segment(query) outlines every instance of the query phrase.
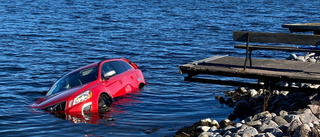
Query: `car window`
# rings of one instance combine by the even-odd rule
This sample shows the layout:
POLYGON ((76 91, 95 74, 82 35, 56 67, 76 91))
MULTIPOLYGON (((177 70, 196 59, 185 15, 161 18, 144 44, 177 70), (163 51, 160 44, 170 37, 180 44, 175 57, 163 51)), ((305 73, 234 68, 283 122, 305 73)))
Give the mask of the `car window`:
POLYGON ((111 67, 109 63, 104 63, 102 66, 101 71, 102 75, 105 73, 110 72, 108 71, 114 70, 112 66, 111 67))
POLYGON ((118 74, 120 74, 126 71, 126 69, 117 61, 110 61, 112 62, 108 62, 116 72, 116 76, 118 74))
POLYGON ((123 61, 119 61, 119 63, 127 70, 125 71, 132 69, 131 65, 130 65, 127 63, 123 61))
POLYGON ((94 67, 88 68, 83 70, 77 71, 70 74, 66 75, 62 77, 51 87, 46 96, 47 96, 58 93, 62 91, 76 87, 93 81, 97 79, 98 75, 98 67, 96 66, 94 67))

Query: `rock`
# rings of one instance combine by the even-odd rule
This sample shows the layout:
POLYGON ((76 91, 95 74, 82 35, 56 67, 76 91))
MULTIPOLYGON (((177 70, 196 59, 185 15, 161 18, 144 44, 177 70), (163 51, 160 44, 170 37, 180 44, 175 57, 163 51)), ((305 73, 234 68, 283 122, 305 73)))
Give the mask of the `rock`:
POLYGON ((237 102, 233 112, 238 118, 243 118, 247 116, 252 115, 254 112, 250 105, 249 105, 248 101, 244 100, 241 100, 237 102))
POLYGON ((268 120, 264 121, 262 125, 256 129, 260 132, 263 132, 268 129, 271 128, 277 128, 278 126, 278 124, 272 120, 268 120))
POLYGON ((270 133, 274 136, 278 137, 282 137, 283 135, 282 129, 281 131, 279 128, 275 127, 273 128, 267 128, 264 130, 262 131, 265 133, 270 133))
POLYGON ((310 62, 316 62, 317 60, 313 58, 308 58, 307 61, 310 62))
POLYGON ((235 102, 232 102, 234 101, 230 98, 228 98, 225 103, 226 105, 232 108, 235 106, 235 102))
POLYGON ((284 118, 288 123, 290 123, 294 120, 298 118, 299 118, 299 116, 291 114, 289 115, 285 115, 284 118))
POLYGON ((212 127, 207 131, 211 132, 215 132, 218 128, 214 126, 212 127))
POLYGON ((224 104, 226 102, 224 98, 223 97, 219 97, 218 99, 220 104, 224 104))
POLYGON ((319 119, 312 113, 310 109, 306 109, 305 108, 304 113, 300 114, 297 115, 300 117, 301 122, 305 124, 310 123, 314 121, 319 121, 319 119))
POLYGON ((215 137, 215 134, 212 132, 205 132, 201 133, 198 137, 215 137))
POLYGON ((231 131, 233 133, 237 131, 237 129, 233 126, 228 126, 222 129, 226 131, 231 131))
POLYGON ((254 128, 252 127, 248 127, 244 129, 243 132, 243 137, 252 137, 258 135, 258 131, 254 128))
POLYGON ((308 106, 313 114, 317 116, 318 115, 320 114, 320 106, 319 105, 315 105, 312 104, 308 105, 308 106))
POLYGON ((277 137, 273 135, 274 134, 268 133, 260 133, 259 132, 258 137, 277 137))
POLYGON ((253 116, 252 120, 254 121, 255 120, 262 119, 260 118, 270 117, 271 119, 272 115, 268 112, 270 111, 265 111, 260 113, 259 113, 253 116))
POLYGON ((252 121, 246 122, 247 125, 252 126, 261 126, 262 124, 263 123, 259 120, 254 120, 256 121, 252 121))
POLYGON ((302 126, 302 123, 299 118, 297 118, 293 120, 290 124, 287 130, 287 133, 290 135, 292 135, 298 126, 299 127, 301 124, 302 126))
POLYGON ((299 126, 296 130, 293 135, 293 137, 309 137, 309 133, 311 132, 311 128, 306 124, 303 124, 299 126))
POLYGON ((203 122, 209 122, 209 123, 213 121, 209 118, 207 118, 200 121, 203 122))
POLYGON ((296 60, 297 58, 296 54, 292 54, 286 59, 291 60, 296 60))
POLYGON ((203 131, 201 132, 206 132, 211 128, 209 126, 198 126, 197 129, 203 131))
POLYGON ((237 123, 234 125, 236 129, 240 129, 243 124, 239 123, 237 123))
POLYGON ((246 93, 247 93, 247 90, 243 87, 239 87, 238 90, 238 92, 243 93, 241 94, 246 93))
POLYGON ((274 121, 279 125, 287 124, 288 122, 281 116, 276 116, 275 118, 274 116, 272 120, 274 121))
POLYGON ((222 120, 219 124, 221 129, 222 128, 229 126, 234 124, 233 123, 233 122, 228 119, 226 119, 222 120))
POLYGON ((243 124, 237 131, 238 133, 242 133, 243 132, 245 128, 249 127, 251 127, 245 124, 243 124))
POLYGON ((220 126, 217 120, 213 120, 210 124, 211 128, 212 127, 220 128, 220 126))
POLYGON ((306 62, 306 60, 304 56, 298 56, 296 59, 296 60, 304 62, 306 62))
POLYGON ((236 120, 236 115, 232 113, 228 116, 228 119, 232 121, 236 120))
POLYGON ((287 134, 287 130, 290 124, 289 122, 288 124, 280 125, 278 128, 282 131, 284 136, 285 136, 289 135, 287 134))
POLYGON ((260 95, 255 89, 249 89, 249 91, 250 97, 255 98, 260 95))
POLYGON ((282 110, 279 112, 279 116, 283 117, 289 114, 288 113, 288 112, 284 110, 282 110))
POLYGON ((206 118, 208 119, 204 119, 196 123, 200 124, 198 125, 201 126, 210 126, 211 121, 212 122, 210 118, 206 118))

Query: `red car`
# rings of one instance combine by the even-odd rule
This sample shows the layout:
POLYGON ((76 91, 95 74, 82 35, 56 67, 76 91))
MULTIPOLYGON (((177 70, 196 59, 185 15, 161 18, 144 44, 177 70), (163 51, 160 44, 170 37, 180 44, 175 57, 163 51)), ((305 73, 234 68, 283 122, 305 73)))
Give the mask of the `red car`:
POLYGON ((58 79, 51 87, 46 93, 45 97, 40 98, 37 102, 32 105, 33 108, 39 108, 51 112, 64 112, 70 114, 76 113, 97 112, 103 112, 107 111, 109 105, 110 105, 114 98, 124 95, 127 93, 137 90, 143 87, 146 83, 143 75, 141 71, 136 64, 128 60, 123 58, 117 59, 111 59, 105 60, 82 67, 67 74, 58 79))

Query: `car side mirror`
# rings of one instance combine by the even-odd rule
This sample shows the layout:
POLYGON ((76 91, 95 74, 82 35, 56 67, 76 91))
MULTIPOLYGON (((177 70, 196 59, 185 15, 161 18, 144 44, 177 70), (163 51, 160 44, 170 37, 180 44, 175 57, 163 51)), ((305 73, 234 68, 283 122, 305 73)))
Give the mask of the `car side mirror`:
POLYGON ((109 80, 108 79, 116 74, 115 70, 111 70, 113 71, 110 71, 106 73, 103 74, 105 80, 109 80))

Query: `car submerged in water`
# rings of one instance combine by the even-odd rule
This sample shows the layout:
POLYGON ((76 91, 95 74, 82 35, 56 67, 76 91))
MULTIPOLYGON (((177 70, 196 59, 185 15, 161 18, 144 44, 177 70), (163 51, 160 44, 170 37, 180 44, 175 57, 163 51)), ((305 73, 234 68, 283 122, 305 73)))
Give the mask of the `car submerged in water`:
POLYGON ((53 112, 55 113, 62 112, 70 114, 74 114, 78 113, 83 114, 87 113, 106 112, 114 99, 114 98, 119 97, 128 93, 138 90, 143 87, 146 83, 143 75, 141 71, 136 64, 128 60, 123 58, 117 59, 109 59, 88 65, 73 71, 63 76, 56 81, 46 93, 45 96, 39 99, 31 106, 34 108, 39 108, 49 112, 53 112))

